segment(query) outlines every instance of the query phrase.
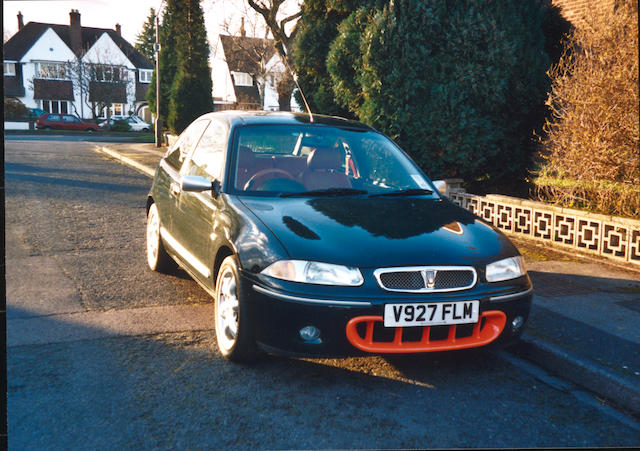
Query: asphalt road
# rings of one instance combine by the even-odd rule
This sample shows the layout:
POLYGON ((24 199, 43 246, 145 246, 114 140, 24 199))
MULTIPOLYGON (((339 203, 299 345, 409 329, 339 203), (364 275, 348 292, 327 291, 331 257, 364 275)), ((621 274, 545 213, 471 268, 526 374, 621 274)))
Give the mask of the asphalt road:
POLYGON ((131 132, 125 135, 105 135, 100 132, 93 133, 91 132, 63 132, 47 131, 39 133, 22 133, 15 131, 4 135, 5 141, 50 141, 73 142, 131 142, 132 138, 142 137, 143 132, 131 132))
POLYGON ((585 395, 579 401, 571 388, 500 354, 483 351, 396 358, 373 357, 323 360, 268 357, 250 367, 229 363, 217 353, 210 315, 211 300, 187 275, 162 276, 147 270, 144 258, 145 199, 150 179, 93 151, 93 142, 5 141, 7 272, 9 446, 13 449, 217 448, 232 449, 523 447, 592 446, 637 446, 640 442, 640 429, 585 395))

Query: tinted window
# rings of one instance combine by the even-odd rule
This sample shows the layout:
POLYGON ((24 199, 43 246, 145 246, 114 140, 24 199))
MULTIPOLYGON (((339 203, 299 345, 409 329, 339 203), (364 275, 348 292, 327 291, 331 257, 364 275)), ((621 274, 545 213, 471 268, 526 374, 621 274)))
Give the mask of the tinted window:
POLYGON ((221 178, 225 152, 228 140, 228 129, 226 125, 217 121, 212 121, 202 136, 192 157, 188 171, 188 175, 197 175, 206 177, 212 180, 221 178))
POLYGON ((172 167, 177 170, 179 170, 181 166, 184 159, 181 154, 180 148, 176 147, 171 149, 165 157, 165 161, 172 167))
POLYGON ((60 121, 61 119, 60 115, 58 114, 50 114, 47 118, 47 120, 52 121, 60 121))
POLYGON ((337 188, 352 188, 366 191, 370 194, 380 194, 393 191, 412 189, 431 189, 428 180, 412 161, 388 138, 377 132, 308 125, 310 126, 249 126, 238 129, 238 144, 235 148, 235 164, 232 172, 236 189, 247 192, 265 192, 276 193, 337 188))
POLYGON ((193 123, 183 132, 178 140, 165 156, 165 161, 174 168, 179 170, 186 157, 197 143, 209 122, 208 120, 201 120, 193 123))
POLYGON ((63 116, 63 121, 69 123, 77 123, 80 121, 74 116, 68 115, 64 115, 66 116, 63 116))

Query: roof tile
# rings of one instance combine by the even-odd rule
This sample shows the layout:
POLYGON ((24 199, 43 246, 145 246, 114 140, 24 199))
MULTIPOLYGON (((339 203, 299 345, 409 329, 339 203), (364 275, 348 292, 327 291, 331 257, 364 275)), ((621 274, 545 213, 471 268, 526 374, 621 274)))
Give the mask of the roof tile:
MULTIPOLYGON (((3 45, 4 60, 19 61, 35 43, 48 28, 52 28, 71 50, 70 26, 35 22, 29 22, 3 45)), ((118 34, 115 30, 89 27, 82 27, 82 47, 85 52, 106 32, 114 42, 124 53, 134 66, 145 69, 153 69, 153 64, 128 42, 118 34)))

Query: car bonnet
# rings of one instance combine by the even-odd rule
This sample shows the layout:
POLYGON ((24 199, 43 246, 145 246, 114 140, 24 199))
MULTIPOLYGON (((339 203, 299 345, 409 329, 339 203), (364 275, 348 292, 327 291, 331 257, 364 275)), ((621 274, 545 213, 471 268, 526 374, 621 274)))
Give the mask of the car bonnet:
POLYGON ((293 259, 320 261, 366 268, 424 265, 483 265, 501 258, 517 255, 517 250, 504 235, 471 213, 445 200, 421 197, 407 198, 373 198, 359 197, 301 198, 280 199, 251 197, 246 196, 241 200, 277 237, 293 259))

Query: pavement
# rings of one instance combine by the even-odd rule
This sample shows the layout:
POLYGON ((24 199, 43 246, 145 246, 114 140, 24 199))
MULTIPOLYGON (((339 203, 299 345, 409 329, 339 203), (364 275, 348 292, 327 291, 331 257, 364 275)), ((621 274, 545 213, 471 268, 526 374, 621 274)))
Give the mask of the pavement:
MULTIPOLYGON (((531 314, 520 343, 507 351, 538 365, 545 370, 596 394, 604 404, 611 404, 636 418, 640 419, 640 270, 615 266, 605 260, 600 260, 533 242, 513 237, 514 241, 524 256, 535 291, 531 314)), ((167 148, 156 148, 154 144, 109 144, 96 144, 95 150, 150 177, 154 174, 157 163, 167 148)), ((154 312, 161 324, 165 314, 172 316, 173 312, 154 312)), ((185 320, 188 324, 193 317, 190 313, 185 320)))

